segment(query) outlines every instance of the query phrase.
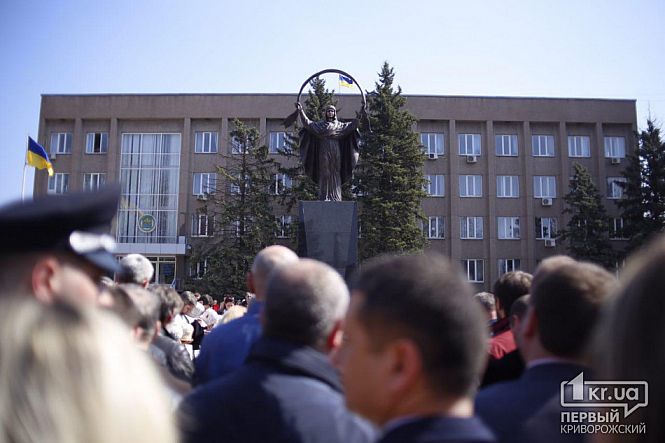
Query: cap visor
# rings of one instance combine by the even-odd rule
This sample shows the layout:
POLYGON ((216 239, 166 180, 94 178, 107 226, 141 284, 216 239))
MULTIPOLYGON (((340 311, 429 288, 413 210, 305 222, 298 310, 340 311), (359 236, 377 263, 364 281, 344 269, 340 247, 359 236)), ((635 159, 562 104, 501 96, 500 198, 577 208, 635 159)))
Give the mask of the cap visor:
POLYGON ((108 272, 112 273, 116 273, 122 271, 122 267, 112 254, 108 252, 103 250, 96 251, 83 254, 80 256, 85 259, 101 269, 108 272))

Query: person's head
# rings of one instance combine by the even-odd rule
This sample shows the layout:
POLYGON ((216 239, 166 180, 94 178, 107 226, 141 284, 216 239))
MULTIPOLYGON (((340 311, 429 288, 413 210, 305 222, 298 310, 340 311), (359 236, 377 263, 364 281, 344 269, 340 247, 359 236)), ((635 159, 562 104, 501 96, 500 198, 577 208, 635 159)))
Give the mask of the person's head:
POLYGON ((116 243, 107 233, 118 206, 119 189, 114 186, 98 192, 74 193, 58 196, 38 197, 31 201, 14 203, 0 208, 0 291, 4 293, 22 293, 31 294, 41 301, 48 303, 60 298, 69 297, 78 302, 96 302, 99 293, 98 282, 105 273, 118 271, 119 266, 112 253, 116 243))
MULTIPOLYGON (((574 262, 572 263, 560 263, 536 274, 532 287, 526 316, 521 327, 521 340, 527 344, 531 341, 535 341, 539 350, 550 356, 577 360, 584 359, 587 344, 597 323, 602 306, 608 296, 616 288, 616 279, 608 272, 595 264, 584 262, 574 262)), ((528 355, 523 355, 528 362, 532 358, 528 355)), ((544 357, 539 354, 537 358, 544 357)))
POLYGON ((180 295, 183 305, 181 311, 182 314, 189 314, 193 311, 196 306, 197 301, 194 295, 191 291, 183 291, 180 295))
POLYGON ((293 264, 298 262, 298 256, 289 248, 279 245, 273 245, 265 248, 258 253, 255 258, 252 265, 251 270, 247 277, 247 282, 250 292, 255 293, 257 300, 263 300, 265 296, 266 285, 270 273, 278 266, 293 264))
POLYGON ((513 302, 510 313, 510 327, 513 332, 516 343, 518 348, 522 349, 523 345, 521 342, 521 336, 520 332, 522 323, 527 313, 530 295, 527 294, 520 297, 513 302))
POLYGON ((496 305, 495 298, 493 294, 489 292, 481 292, 474 295, 475 300, 479 303, 485 312, 487 317, 487 321, 496 320, 497 316, 496 311, 496 305))
POLYGON ((245 315, 247 311, 246 307, 239 305, 232 305, 221 318, 221 323, 224 324, 241 317, 245 315))
POLYGON ((521 296, 529 293, 532 281, 532 275, 522 271, 512 271, 504 274, 494 283, 493 290, 497 303, 497 314, 499 318, 504 318, 508 316, 514 301, 521 296))
POLYGON ((484 366, 487 341, 486 323, 481 309, 473 298, 472 289, 457 268, 447 259, 439 255, 387 256, 377 258, 364 265, 352 289, 352 300, 346 319, 344 342, 336 356, 345 387, 347 404, 352 409, 380 425, 393 418, 415 413, 414 404, 438 413, 454 404, 464 403, 466 408, 472 409, 471 399, 484 366))
POLYGON ((179 313, 181 312, 184 305, 182 299, 175 289, 168 285, 152 285, 148 288, 150 292, 156 295, 160 302, 160 306, 159 319, 162 325, 165 326, 170 323, 173 318, 179 313))
MULTIPOLYGON (((647 433, 631 441, 652 442, 665 442, 665 429, 662 418, 665 408, 665 355, 662 351, 665 347, 665 296, 665 235, 656 239, 645 248, 630 257, 621 276, 621 286, 609 304, 595 338, 595 367, 599 378, 610 380, 648 381, 648 407, 642 407, 633 412, 621 423, 632 424, 646 423, 647 433)), ((626 435, 621 437, 609 438, 604 441, 626 441, 626 435)))
POLYGON ((212 303, 211 297, 209 295, 205 294, 202 294, 199 300, 202 305, 206 308, 210 307, 212 303))
POLYGON ((313 347, 323 352, 329 352, 338 346, 341 339, 341 323, 349 303, 349 292, 341 276, 330 266, 312 259, 303 259, 292 265, 277 267, 268 279, 264 315, 264 335, 313 347))
POLYGON ((116 280, 120 283, 132 283, 147 288, 154 274, 154 268, 151 262, 144 256, 140 254, 129 254, 121 259, 120 263, 122 270, 116 274, 116 280))
MULTIPOLYGON (((160 302, 159 297, 140 286, 135 284, 119 284, 118 289, 124 291, 130 299, 132 304, 126 318, 124 318, 132 329, 135 338, 139 344, 146 348, 152 341, 157 332, 160 313, 160 302)), ((119 314, 124 317, 123 313, 119 314)))
POLYGON ((6 297, 0 299, 0 382, 0 417, 0 441, 24 442, 41 441, 84 443, 177 441, 170 404, 158 375, 149 357, 132 343, 127 327, 111 314, 100 310, 55 300, 48 306, 39 303, 31 297, 6 297))
POLYGON ((337 112, 336 107, 332 105, 328 105, 325 109, 325 120, 329 122, 334 122, 337 118, 337 112))

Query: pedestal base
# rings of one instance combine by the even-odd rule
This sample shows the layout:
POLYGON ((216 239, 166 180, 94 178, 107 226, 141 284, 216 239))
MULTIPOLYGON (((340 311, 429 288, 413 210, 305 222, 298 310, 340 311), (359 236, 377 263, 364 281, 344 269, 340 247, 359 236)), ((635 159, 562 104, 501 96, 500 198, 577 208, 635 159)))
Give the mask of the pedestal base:
POLYGON ((319 260, 335 268, 346 280, 358 265, 357 242, 358 234, 357 211, 357 202, 303 201, 299 202, 300 224, 299 255, 319 260))

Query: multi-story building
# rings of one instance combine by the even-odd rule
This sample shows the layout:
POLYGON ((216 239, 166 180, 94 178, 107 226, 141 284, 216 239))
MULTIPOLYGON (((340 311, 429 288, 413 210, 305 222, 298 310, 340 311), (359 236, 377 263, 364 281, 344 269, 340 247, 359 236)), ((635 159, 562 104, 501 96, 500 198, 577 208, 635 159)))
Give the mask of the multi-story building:
MULTIPOLYGON (((417 130, 427 155, 423 169, 430 181, 422 207, 429 221, 425 227, 429 241, 429 247, 461 263, 470 281, 477 283, 477 289, 488 289, 501 273, 514 269, 533 270, 542 257, 565 252, 565 247, 555 239, 557 228, 565 224, 563 197, 568 191, 574 161, 588 168, 611 216, 610 236, 619 248, 623 223, 615 202, 621 195, 620 179, 626 156, 633 148, 636 117, 635 100, 420 96, 407 96, 407 108, 417 117, 417 130)), ((120 254, 139 252, 151 258, 157 269, 157 281, 169 283, 189 272, 201 272, 202 263, 187 263, 188 247, 200 237, 212 235, 212 222, 198 212, 207 191, 216 186, 215 166, 235 150, 229 135, 230 120, 236 117, 258 128, 274 156, 285 140, 282 119, 294 110, 295 94, 177 94, 133 95, 43 95, 38 140, 50 151, 56 175, 35 174, 35 194, 55 193, 94 188, 105 182, 121 182, 123 198, 114 227, 120 254)), ((340 118, 352 117, 359 104, 359 96, 342 95, 338 97, 340 118)), ((287 184, 276 176, 276 186, 287 184)))

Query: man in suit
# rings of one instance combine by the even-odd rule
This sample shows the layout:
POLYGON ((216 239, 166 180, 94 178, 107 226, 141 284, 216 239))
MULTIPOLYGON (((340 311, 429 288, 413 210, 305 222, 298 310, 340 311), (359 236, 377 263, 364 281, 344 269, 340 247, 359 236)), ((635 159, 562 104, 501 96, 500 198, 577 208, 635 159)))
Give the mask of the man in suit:
POLYGON ((194 443, 202 442, 311 443, 369 443, 374 436, 370 426, 345 408, 341 385, 328 356, 341 342, 343 318, 349 303, 349 293, 341 276, 332 267, 314 260, 304 259, 295 264, 276 268, 268 280, 263 317, 263 335, 253 346, 245 364, 233 373, 200 387, 187 397, 182 408, 184 441, 194 443))
POLYGON ((584 362, 586 347, 599 317, 601 306, 616 284, 615 278, 605 270, 594 264, 556 258, 548 262, 546 259, 535 272, 526 315, 518 329, 518 345, 526 363, 526 370, 520 378, 512 381, 494 384, 480 391, 476 399, 477 414, 492 428, 502 442, 519 441, 525 423, 552 398, 558 394, 561 383, 572 379, 585 369, 584 362))
POLYGON ((261 332, 260 312, 263 308, 268 277, 276 267, 292 265, 298 262, 298 257, 292 250, 280 245, 272 245, 261 250, 255 258, 250 272, 247 278, 248 289, 257 296, 244 316, 238 319, 214 328, 205 338, 201 345, 201 351, 195 362, 194 385, 200 385, 216 379, 233 371, 242 365, 246 358, 252 345, 259 339, 261 332))
POLYGON ((442 256, 421 256, 380 257, 364 267, 353 287, 351 306, 346 318, 344 344, 334 358, 341 372, 349 407, 381 427, 380 443, 438 442, 494 442, 493 434, 473 415, 473 394, 481 374, 486 356, 486 323, 481 308, 473 298, 471 288, 458 269, 442 256))

